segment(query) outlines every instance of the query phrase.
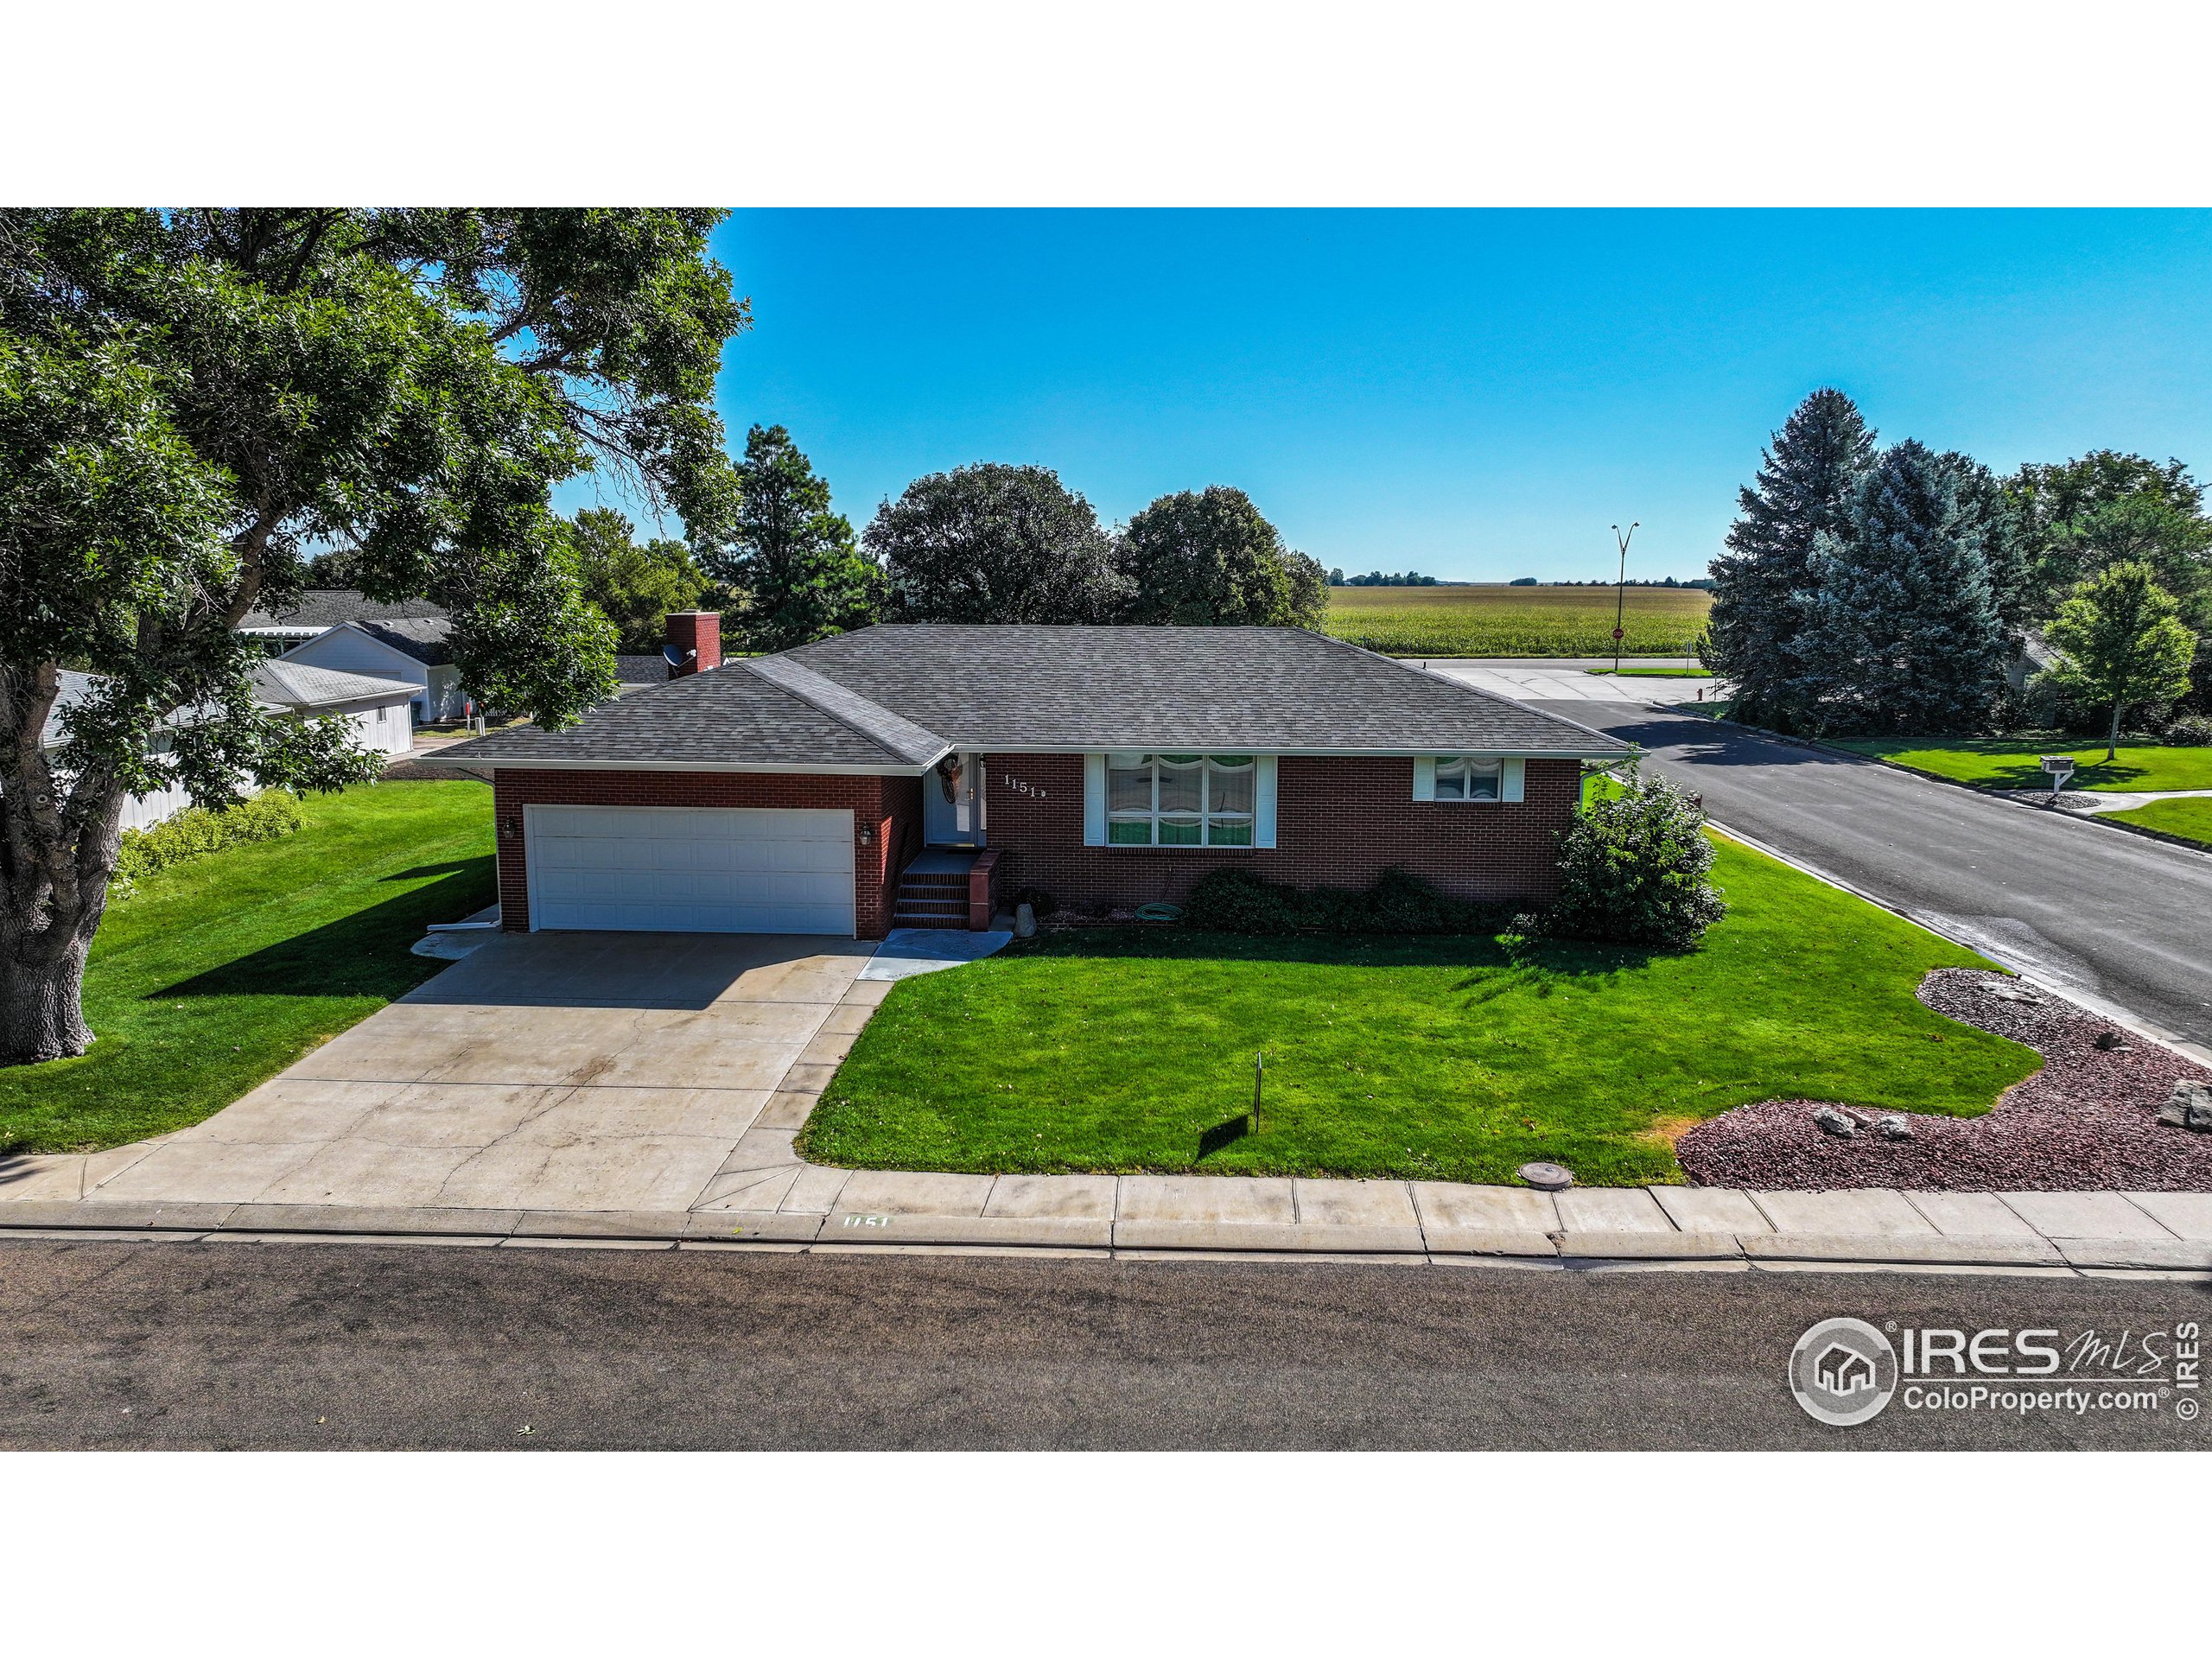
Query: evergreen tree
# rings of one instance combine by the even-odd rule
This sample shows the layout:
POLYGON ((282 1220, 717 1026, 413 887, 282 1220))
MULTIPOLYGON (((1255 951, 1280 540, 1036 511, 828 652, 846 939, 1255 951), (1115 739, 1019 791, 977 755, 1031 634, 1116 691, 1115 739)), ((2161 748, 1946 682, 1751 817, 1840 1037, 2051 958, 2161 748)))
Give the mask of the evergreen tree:
POLYGON ((706 580, 684 542, 664 537, 638 544, 632 521, 618 510, 596 507, 582 509, 563 531, 573 569, 580 591, 616 628, 618 651, 642 654, 658 650, 664 639, 666 613, 694 607, 706 586, 706 580))
POLYGON ((1802 596, 1810 587, 1809 568, 1815 537, 1845 530, 1854 489, 1872 461, 1874 438, 1852 400, 1840 391, 1824 387, 1809 395, 1773 437, 1754 485, 1739 490, 1739 517, 1726 536, 1726 550, 1713 564, 1714 601, 1705 648, 1713 671, 1735 684, 1735 712, 1739 717, 1787 726, 1802 717, 1792 689, 1800 674, 1794 646, 1804 620, 1802 596))
POLYGON ((1795 646, 1802 667, 1793 698, 1821 728, 1939 733, 1979 727, 2004 689, 2007 648, 1971 506, 1961 505, 1955 466, 1909 439, 1886 450, 1853 495, 1849 522, 1840 533, 1823 529, 1815 537, 1805 599, 1806 625, 1795 646))
POLYGON ((1281 535, 1241 490, 1217 486, 1161 497, 1134 517, 1119 544, 1120 567, 1133 590, 1124 620, 1137 624, 1196 626, 1276 626, 1319 630, 1326 611, 1326 586, 1318 562, 1286 546, 1281 535))
POLYGON ((2186 693, 2197 638, 2179 620, 2177 601, 2159 587, 2151 566, 2139 561, 2117 563, 2078 584, 2060 605, 2046 636, 2065 656, 2056 672, 2062 683, 2085 701, 2109 705, 2107 761, 2113 759, 2123 715, 2132 707, 2169 700, 2186 693))
POLYGON ((734 632, 745 646, 764 652, 784 650, 875 622, 881 609, 885 585, 880 567, 857 549, 849 520, 832 511, 830 488, 782 426, 754 426, 748 432, 744 460, 737 466, 742 496, 730 555, 715 562, 712 574, 737 595, 734 632))
POLYGON ((2038 588, 2031 566, 2032 534, 2024 505, 1985 464, 1955 450, 1936 458, 1952 472, 1965 526, 1978 534, 2000 622, 2007 632, 2008 652, 2026 627, 2040 620, 2038 588))

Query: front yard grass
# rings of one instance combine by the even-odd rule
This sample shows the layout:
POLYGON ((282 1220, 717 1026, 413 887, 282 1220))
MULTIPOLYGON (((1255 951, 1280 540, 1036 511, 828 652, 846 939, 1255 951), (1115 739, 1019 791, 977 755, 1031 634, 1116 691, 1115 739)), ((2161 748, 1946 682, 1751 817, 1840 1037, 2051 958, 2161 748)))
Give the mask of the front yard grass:
POLYGON ((143 880, 132 898, 111 905, 92 951, 84 984, 85 1013, 98 1040, 84 1057, 0 1071, 0 1153, 73 1152, 109 1147, 197 1122, 448 964, 410 954, 429 922, 457 919, 494 899, 490 790, 476 781, 387 782, 304 800, 305 825, 284 839, 227 849, 143 880))
POLYGON ((1935 1015, 1912 993, 1929 969, 1988 963, 1883 911, 1723 839, 1716 870, 1732 909, 1690 956, 1560 943, 1514 955, 1491 938, 1249 938, 1139 927, 1049 932, 976 964, 900 982, 865 1030, 800 1136, 806 1156, 836 1165, 977 1172, 1180 1171, 1504 1181, 1525 1161, 1557 1160, 1590 1185, 1681 1180, 1672 1140, 1693 1123, 1741 1103, 1800 1096, 1917 1112, 1974 1116, 2040 1064, 2031 1051, 1935 1015), (1247 1122, 1255 1051, 1266 1052, 1266 1093, 1256 1131, 1247 1122))
POLYGON ((2076 745, 2062 737, 2045 740, 1868 740, 1836 742, 1834 747, 1878 757, 1918 771, 1991 789, 2048 789, 2050 779, 2039 767, 2042 754, 2071 753, 2078 766, 2067 789, 2142 791, 2212 788, 2212 747, 2121 746, 2111 764, 2104 762, 2105 746, 2101 741, 2076 745))
POLYGON ((2212 798, 2198 797, 2156 801, 2133 809, 2097 815, 2112 820, 2134 824, 2185 839, 2212 848, 2212 798))

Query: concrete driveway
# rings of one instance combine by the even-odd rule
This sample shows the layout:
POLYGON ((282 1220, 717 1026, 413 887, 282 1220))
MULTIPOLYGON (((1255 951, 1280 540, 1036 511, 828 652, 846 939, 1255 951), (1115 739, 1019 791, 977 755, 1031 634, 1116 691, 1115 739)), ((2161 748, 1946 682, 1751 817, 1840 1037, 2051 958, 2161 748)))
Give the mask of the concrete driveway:
POLYGON ((277 1204, 566 1210, 690 1210, 772 1167, 795 1172, 791 1135, 890 983, 855 979, 876 947, 871 942, 764 936, 543 933, 500 937, 202 1123, 154 1143, 99 1156, 129 1166, 98 1182, 98 1198, 184 1204, 277 1204))

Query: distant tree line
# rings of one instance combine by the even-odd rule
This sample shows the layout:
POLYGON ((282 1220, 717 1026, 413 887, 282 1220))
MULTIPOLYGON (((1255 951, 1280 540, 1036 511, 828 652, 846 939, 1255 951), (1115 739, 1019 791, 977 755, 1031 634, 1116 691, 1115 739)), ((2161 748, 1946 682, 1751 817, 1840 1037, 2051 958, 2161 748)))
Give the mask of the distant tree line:
POLYGON ((2103 450, 2063 463, 2027 465, 2004 479, 1972 457, 1906 439, 1883 449, 1847 396, 1825 387, 1809 396, 1774 436, 1714 566, 1715 601, 1703 655, 1735 688, 1738 715, 1788 730, 1936 733, 1983 731, 2002 723, 2076 727, 2094 715, 2113 741, 2127 714, 2157 716, 2212 693, 2202 643, 2212 626, 2212 522, 2183 464, 2103 450), (2034 655, 2056 658, 2030 678, 2024 667, 2034 655))
MULTIPOLYGON (((1044 467, 980 463, 919 478, 880 507, 862 533, 832 509, 829 486, 782 426, 754 426, 736 467, 740 501, 728 533, 704 544, 659 539, 639 543, 630 520, 608 508, 585 509, 562 527, 563 551, 585 596, 615 626, 622 650, 647 651, 659 642, 664 613, 703 604, 722 609, 733 648, 774 652, 878 621, 1319 626, 1326 612, 1326 578, 1318 561, 1290 547, 1242 490, 1218 486, 1161 496, 1117 529, 1103 526, 1090 504, 1044 467)), ((316 568, 324 585, 345 585, 351 569, 336 555, 316 568)))
POLYGON ((1333 568, 1329 571, 1328 584, 1333 587, 1417 587, 1441 585, 1439 578, 1414 572, 1392 574, 1377 571, 1347 576, 1341 568, 1333 568))

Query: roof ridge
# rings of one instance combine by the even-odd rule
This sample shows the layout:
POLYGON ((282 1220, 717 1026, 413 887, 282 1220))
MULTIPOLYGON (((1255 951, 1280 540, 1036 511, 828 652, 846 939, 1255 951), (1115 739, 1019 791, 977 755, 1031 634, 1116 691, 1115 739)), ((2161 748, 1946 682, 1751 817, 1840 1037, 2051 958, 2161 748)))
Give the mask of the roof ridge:
POLYGON ((742 668, 911 764, 920 765, 932 761, 952 746, 949 741, 813 669, 779 653, 741 660, 742 668))

